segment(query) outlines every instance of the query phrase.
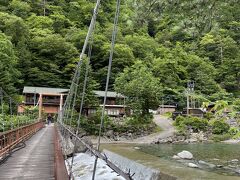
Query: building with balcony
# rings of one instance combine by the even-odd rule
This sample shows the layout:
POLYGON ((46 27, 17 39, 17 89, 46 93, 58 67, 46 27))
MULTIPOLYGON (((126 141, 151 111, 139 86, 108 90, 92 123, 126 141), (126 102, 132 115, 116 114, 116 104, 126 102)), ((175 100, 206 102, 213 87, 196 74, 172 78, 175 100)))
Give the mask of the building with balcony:
MULTIPOLYGON (((69 89, 54 88, 40 87, 33 87, 25 86, 23 90, 23 94, 24 100, 21 105, 18 106, 18 112, 20 113, 24 112, 24 108, 27 107, 29 108, 38 106, 39 108, 39 118, 41 118, 42 114, 42 112, 48 114, 56 114, 63 109, 61 109, 64 103, 69 90, 69 89)), ((125 98, 126 97, 121 94, 114 92, 108 91, 107 95, 107 99, 105 109, 105 113, 109 116, 117 117, 130 114, 130 110, 125 106, 125 98)), ((86 116, 90 116, 103 106, 105 91, 93 91, 99 101, 99 106, 84 107, 84 113, 86 116)))
MULTIPOLYGON (((126 97, 119 93, 108 91, 107 96, 107 98, 105 108, 105 114, 109 116, 116 117, 117 117, 130 114, 130 111, 125 104, 125 99, 126 97)), ((99 101, 99 106, 102 107, 103 107, 105 94, 105 91, 93 91, 99 101)), ((85 108, 86 115, 89 116, 96 113, 96 112, 99 107, 94 106, 96 107, 91 107, 85 108)))
POLYGON ((68 91, 68 89, 57 88, 37 87, 33 87, 25 86, 23 90, 23 94, 24 100, 20 106, 18 106, 18 112, 20 113, 24 112, 24 108, 27 107, 29 108, 37 106, 39 107, 39 118, 41 118, 41 113, 43 112, 47 114, 57 114, 61 109, 66 98, 68 91))

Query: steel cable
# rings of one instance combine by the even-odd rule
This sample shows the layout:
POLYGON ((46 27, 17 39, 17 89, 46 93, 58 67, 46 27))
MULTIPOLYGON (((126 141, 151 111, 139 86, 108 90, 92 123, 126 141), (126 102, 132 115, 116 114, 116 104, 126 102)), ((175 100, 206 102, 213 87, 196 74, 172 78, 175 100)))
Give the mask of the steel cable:
MULTIPOLYGON (((98 152, 100 148, 100 142, 102 131, 102 129, 104 125, 104 119, 105 109, 107 97, 109 83, 110 75, 111 77, 111 72, 113 56, 115 45, 116 37, 117 35, 118 23, 120 11, 120 0, 117 0, 116 7, 116 9, 114 21, 114 26, 112 34, 111 47, 109 59, 108 71, 106 83, 105 90, 104 102, 103 105, 101 117, 101 121, 98 138, 97 148, 98 152)), ((92 180, 96 179, 95 178, 96 170, 97 165, 98 157, 96 156, 94 164, 93 174, 92 176, 92 180)))

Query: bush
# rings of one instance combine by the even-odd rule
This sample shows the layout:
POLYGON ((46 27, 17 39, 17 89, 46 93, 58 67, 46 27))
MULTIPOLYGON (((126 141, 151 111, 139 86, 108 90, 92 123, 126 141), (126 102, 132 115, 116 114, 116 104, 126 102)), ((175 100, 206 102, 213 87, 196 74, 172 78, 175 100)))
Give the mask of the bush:
POLYGON ((240 130, 238 133, 233 136, 233 139, 240 139, 240 130))
POLYGON ((206 112, 208 113, 204 114, 204 118, 208 119, 206 120, 212 120, 210 119, 214 118, 214 114, 211 112, 206 112))
POLYGON ((224 134, 228 132, 230 128, 230 125, 225 122, 222 120, 215 120, 212 125, 212 130, 213 134, 224 134))
POLYGON ((2 116, 1 114, 0 119, 0 130, 1 132, 6 131, 12 129, 16 129, 14 128, 20 127, 25 125, 30 124, 34 122, 34 119, 32 119, 28 116, 22 115, 17 116, 15 115, 4 115, 2 116))
POLYGON ((186 117, 181 116, 177 116, 174 123, 175 126, 179 126, 181 122, 183 122, 184 121, 186 117))
POLYGON ((232 138, 232 136, 228 133, 224 134, 215 134, 211 136, 211 138, 214 142, 218 142, 227 140, 232 138))
POLYGON ((192 128, 194 132, 204 131, 206 130, 208 125, 208 121, 205 119, 200 118, 196 117, 188 116, 190 117, 188 117, 179 116, 176 118, 175 125, 179 127, 178 129, 182 131, 183 130, 187 128, 187 127, 191 127, 192 128))
POLYGON ((228 132, 230 134, 234 136, 235 135, 239 133, 240 132, 239 128, 235 127, 231 127, 228 132))

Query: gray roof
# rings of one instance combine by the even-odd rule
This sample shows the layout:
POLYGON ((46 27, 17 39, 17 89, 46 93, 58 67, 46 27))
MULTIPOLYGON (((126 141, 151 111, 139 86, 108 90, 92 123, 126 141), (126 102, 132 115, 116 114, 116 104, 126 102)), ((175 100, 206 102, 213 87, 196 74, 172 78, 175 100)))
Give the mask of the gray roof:
MULTIPOLYGON (((121 94, 116 92, 108 91, 107 93, 107 97, 114 98, 118 97, 119 98, 123 98, 125 97, 121 94)), ((105 91, 92 91, 99 97, 104 97, 105 95, 105 91)))
POLYGON ((38 94, 41 93, 45 94, 43 93, 50 94, 59 94, 68 93, 69 89, 55 88, 39 87, 33 87, 25 86, 23 90, 23 93, 29 93, 36 94, 34 93, 38 94))
MULTIPOLYGON (((23 93, 30 93, 35 94, 33 93, 40 94, 38 93, 53 94, 57 94, 68 93, 69 89, 55 88, 39 87, 35 87, 25 86, 23 90, 23 93)), ((118 97, 123 98, 125 97, 121 94, 116 92, 108 91, 107 96, 107 97, 114 98, 118 97)), ((105 95, 105 91, 93 91, 96 95, 98 97, 104 97, 105 95)))

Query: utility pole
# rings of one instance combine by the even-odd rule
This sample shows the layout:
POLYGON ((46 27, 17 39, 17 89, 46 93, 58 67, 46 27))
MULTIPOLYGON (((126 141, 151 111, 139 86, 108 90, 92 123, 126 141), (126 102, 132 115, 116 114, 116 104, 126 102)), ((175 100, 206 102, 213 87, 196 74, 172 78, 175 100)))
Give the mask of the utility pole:
POLYGON ((162 98, 162 106, 160 114, 164 114, 164 98, 162 98))
POLYGON ((43 14, 45 17, 46 13, 46 0, 43 0, 43 14))
POLYGON ((220 55, 221 63, 223 63, 223 47, 221 45, 220 50, 220 55))
POLYGON ((35 87, 34 94, 34 108, 36 105, 36 89, 35 87))
MULTIPOLYGON (((191 108, 193 103, 192 101, 192 97, 190 97, 190 93, 191 95, 194 91, 195 82, 193 81, 189 81, 187 84, 187 115, 189 115, 189 108, 191 108), (190 98, 191 100, 191 105, 190 102, 190 98)), ((195 102, 194 103, 195 105, 195 102)))
POLYGON ((187 89, 187 117, 189 114, 189 93, 187 89))
POLYGON ((0 98, 1 102, 1 113, 3 117, 4 112, 3 108, 4 110, 3 105, 3 92, 1 87, 0 90, 0 94, 1 98, 0 96, 1 100, 0 98))

